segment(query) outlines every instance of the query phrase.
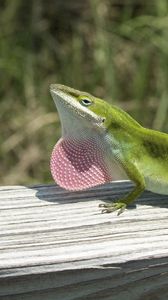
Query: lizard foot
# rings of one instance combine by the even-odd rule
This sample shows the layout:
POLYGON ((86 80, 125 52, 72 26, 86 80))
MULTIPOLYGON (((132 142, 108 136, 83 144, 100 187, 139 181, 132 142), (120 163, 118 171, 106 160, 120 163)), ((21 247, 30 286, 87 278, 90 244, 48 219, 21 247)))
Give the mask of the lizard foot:
POLYGON ((105 208, 103 209, 102 209, 102 213, 110 213, 115 211, 118 210, 117 216, 118 215, 119 215, 124 212, 124 209, 125 211, 127 205, 123 202, 115 202, 117 203, 113 203, 99 204, 99 206, 100 208, 105 208))

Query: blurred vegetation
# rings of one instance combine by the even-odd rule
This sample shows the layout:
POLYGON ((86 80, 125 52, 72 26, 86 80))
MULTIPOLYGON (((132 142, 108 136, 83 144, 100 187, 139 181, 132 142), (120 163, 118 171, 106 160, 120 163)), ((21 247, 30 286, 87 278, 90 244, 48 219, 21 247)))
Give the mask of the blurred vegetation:
POLYGON ((168 0, 103 0, 70 1, 52 0, 32 0, 28 1, 16 0, 0 0, 0 114, 1 118, 0 153, 0 184, 27 184, 52 182, 49 167, 50 154, 54 145, 60 134, 60 128, 59 119, 52 99, 49 94, 49 83, 62 83, 78 89, 85 90, 118 105, 127 111, 145 126, 168 132, 167 114, 168 110, 168 0))

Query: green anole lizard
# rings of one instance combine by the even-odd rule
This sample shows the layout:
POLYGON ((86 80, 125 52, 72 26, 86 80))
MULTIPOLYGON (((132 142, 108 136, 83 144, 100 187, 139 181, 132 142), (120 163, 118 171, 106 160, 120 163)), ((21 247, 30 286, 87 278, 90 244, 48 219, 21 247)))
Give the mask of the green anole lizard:
POLYGON ((113 203, 101 204, 100 206, 104 208, 102 212, 110 212, 118 210, 118 215, 146 189, 159 194, 168 194, 168 134, 144 128, 123 110, 87 93, 59 84, 52 84, 50 90, 58 111, 60 117, 62 128, 62 138, 58 141, 53 150, 50 163, 52 176, 57 183, 62 187, 69 190, 80 190, 109 182, 119 177, 125 175, 136 184, 129 194, 113 203))

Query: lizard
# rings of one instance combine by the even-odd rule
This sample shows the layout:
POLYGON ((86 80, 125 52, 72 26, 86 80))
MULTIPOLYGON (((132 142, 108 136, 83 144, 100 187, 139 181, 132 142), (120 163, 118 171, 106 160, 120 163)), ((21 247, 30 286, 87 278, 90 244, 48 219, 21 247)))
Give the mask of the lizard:
POLYGON ((145 189, 156 193, 168 195, 168 134, 143 127, 127 113, 120 108, 92 95, 61 84, 51 84, 50 91, 57 108, 60 118, 62 129, 62 137, 56 144, 52 152, 50 166, 52 175, 57 184, 66 189, 72 191, 76 191, 85 189, 111 182, 119 178, 127 178, 134 182, 135 186, 131 192, 115 202, 100 204, 102 208, 102 212, 109 212, 118 211, 118 215, 122 213, 128 205, 132 203, 145 189))

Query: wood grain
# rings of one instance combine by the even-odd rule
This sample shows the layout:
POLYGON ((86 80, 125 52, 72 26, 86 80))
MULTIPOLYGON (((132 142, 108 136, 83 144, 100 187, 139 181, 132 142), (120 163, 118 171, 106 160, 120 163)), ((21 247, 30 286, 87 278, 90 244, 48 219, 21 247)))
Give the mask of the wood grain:
POLYGON ((130 190, 133 185, 128 181, 121 181, 99 187, 82 192, 68 192, 55 185, 26 187, 20 186, 12 186, 0 187, 0 299, 38 299, 60 299, 80 299, 110 299, 114 300, 141 299, 164 300, 168 299, 168 196, 153 194, 149 192, 145 192, 133 207, 129 208, 119 218, 116 213, 108 214, 102 214, 98 205, 104 200, 116 199, 130 190))

